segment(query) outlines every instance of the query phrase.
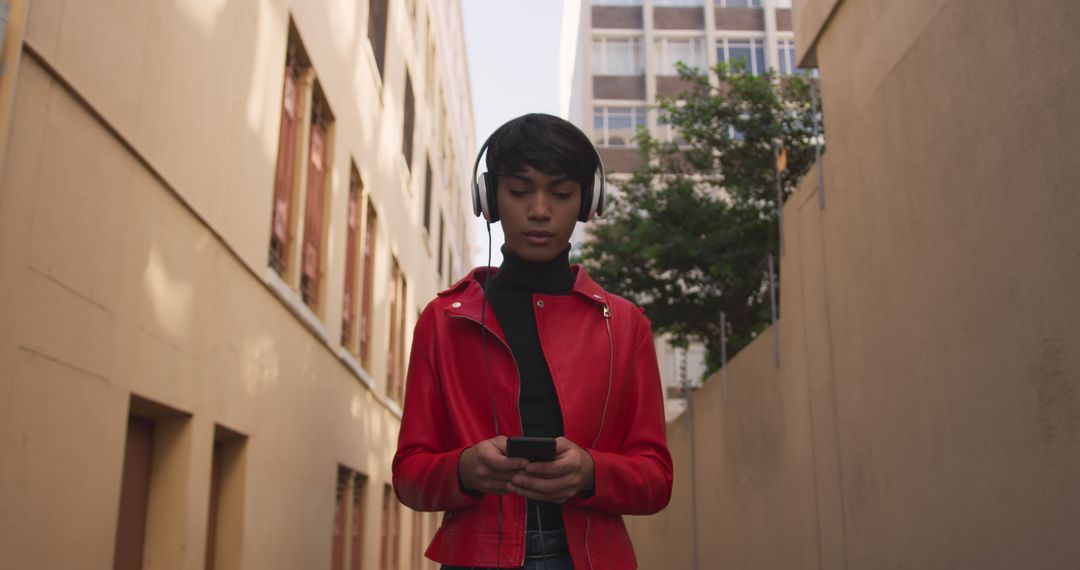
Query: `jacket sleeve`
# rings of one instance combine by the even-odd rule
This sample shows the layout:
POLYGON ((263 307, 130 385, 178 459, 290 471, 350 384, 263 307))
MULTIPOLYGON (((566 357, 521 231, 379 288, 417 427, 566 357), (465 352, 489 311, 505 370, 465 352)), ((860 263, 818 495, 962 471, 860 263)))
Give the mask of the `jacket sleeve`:
POLYGON ((661 381, 650 327, 647 320, 642 317, 643 325, 639 327, 634 349, 625 372, 628 376, 619 411, 622 416, 617 424, 626 427, 620 447, 616 450, 587 449, 595 464, 594 492, 587 498, 575 498, 571 502, 580 506, 612 514, 647 515, 657 513, 669 503, 673 482, 673 464, 667 445, 661 381))
POLYGON ((480 497, 464 493, 458 477, 458 458, 466 447, 452 447, 444 438, 449 424, 439 382, 439 371, 433 366, 432 357, 435 353, 435 326, 436 310, 429 304, 415 326, 407 378, 405 399, 397 449, 392 464, 394 490, 400 501, 407 506, 417 511, 450 511, 476 503, 480 497))

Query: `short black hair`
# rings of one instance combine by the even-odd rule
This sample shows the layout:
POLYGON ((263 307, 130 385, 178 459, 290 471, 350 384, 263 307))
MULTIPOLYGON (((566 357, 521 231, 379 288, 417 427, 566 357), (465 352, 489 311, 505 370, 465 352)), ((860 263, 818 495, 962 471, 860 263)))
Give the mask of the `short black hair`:
POLYGON ((582 190, 582 200, 591 199, 591 192, 597 165, 596 151, 588 137, 572 123, 556 116, 540 113, 530 113, 512 120, 499 127, 490 137, 486 160, 487 171, 496 175, 519 173, 529 166, 550 176, 565 176, 578 182, 582 190))

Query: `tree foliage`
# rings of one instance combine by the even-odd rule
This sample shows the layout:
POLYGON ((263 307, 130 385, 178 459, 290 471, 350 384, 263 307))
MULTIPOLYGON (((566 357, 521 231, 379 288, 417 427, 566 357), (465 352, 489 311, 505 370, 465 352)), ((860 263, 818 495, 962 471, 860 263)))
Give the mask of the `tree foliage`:
POLYGON ((726 313, 728 356, 742 348, 769 324, 768 253, 779 258, 776 157, 779 148, 786 150, 787 170, 780 175, 783 197, 789 194, 814 161, 813 109, 811 103, 811 79, 804 76, 751 75, 743 65, 714 67, 718 85, 711 85, 707 77, 680 64, 679 73, 690 88, 677 100, 661 99, 659 111, 680 135, 678 143, 655 140, 645 129, 639 130, 637 138, 643 165, 626 180, 610 180, 616 190, 607 214, 589 227, 589 237, 582 248, 581 261, 601 285, 644 306, 656 331, 670 333, 678 345, 697 339, 706 343, 708 370, 715 370, 720 364, 720 313, 726 313))

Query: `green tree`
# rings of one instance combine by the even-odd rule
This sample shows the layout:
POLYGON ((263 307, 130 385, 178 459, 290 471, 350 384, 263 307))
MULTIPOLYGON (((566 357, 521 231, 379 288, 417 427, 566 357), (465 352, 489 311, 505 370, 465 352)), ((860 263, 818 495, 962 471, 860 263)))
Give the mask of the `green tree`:
POLYGON ((787 169, 780 174, 782 194, 785 198, 815 161, 811 79, 804 76, 751 75, 739 62, 732 67, 721 64, 712 69, 720 81, 714 87, 705 75, 680 64, 679 73, 690 88, 677 99, 661 99, 659 111, 680 135, 678 143, 657 141, 643 128, 637 134, 643 165, 625 181, 611 181, 616 189, 609 212, 588 228, 590 237, 583 246, 581 260, 601 285, 642 305, 657 331, 670 333, 678 345, 699 339, 706 344, 708 369, 715 370, 720 364, 720 313, 726 314, 728 354, 733 355, 769 325, 768 253, 779 259, 776 157, 781 148, 786 153, 787 169))

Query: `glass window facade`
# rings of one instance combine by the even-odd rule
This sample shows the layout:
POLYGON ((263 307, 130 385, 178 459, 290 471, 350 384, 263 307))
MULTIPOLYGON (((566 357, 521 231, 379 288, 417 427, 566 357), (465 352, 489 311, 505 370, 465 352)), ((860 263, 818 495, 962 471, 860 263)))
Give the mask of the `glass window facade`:
POLYGON ((780 40, 778 43, 778 70, 780 74, 785 75, 793 74, 797 72, 797 65, 795 45, 794 40, 780 40))
POLYGON ((626 147, 633 146, 633 141, 638 127, 646 127, 646 107, 630 107, 596 106, 594 110, 594 125, 593 142, 599 146, 620 147, 626 147))
POLYGON ((675 66, 676 62, 681 61, 691 67, 702 69, 706 66, 705 57, 705 38, 661 38, 656 40, 656 50, 658 67, 656 72, 660 75, 668 75, 673 76, 678 75, 675 66))
POLYGON ((766 73, 766 67, 764 39, 723 39, 717 41, 717 62, 732 65, 737 61, 742 60, 747 72, 756 75, 766 73))
POLYGON ((594 75, 641 75, 644 70, 641 37, 619 38, 610 38, 602 37, 593 39, 592 60, 594 75))
POLYGON ((667 113, 661 109, 658 113, 658 119, 657 121, 659 138, 665 142, 674 143, 680 146, 688 145, 686 140, 677 129, 668 122, 667 113))

